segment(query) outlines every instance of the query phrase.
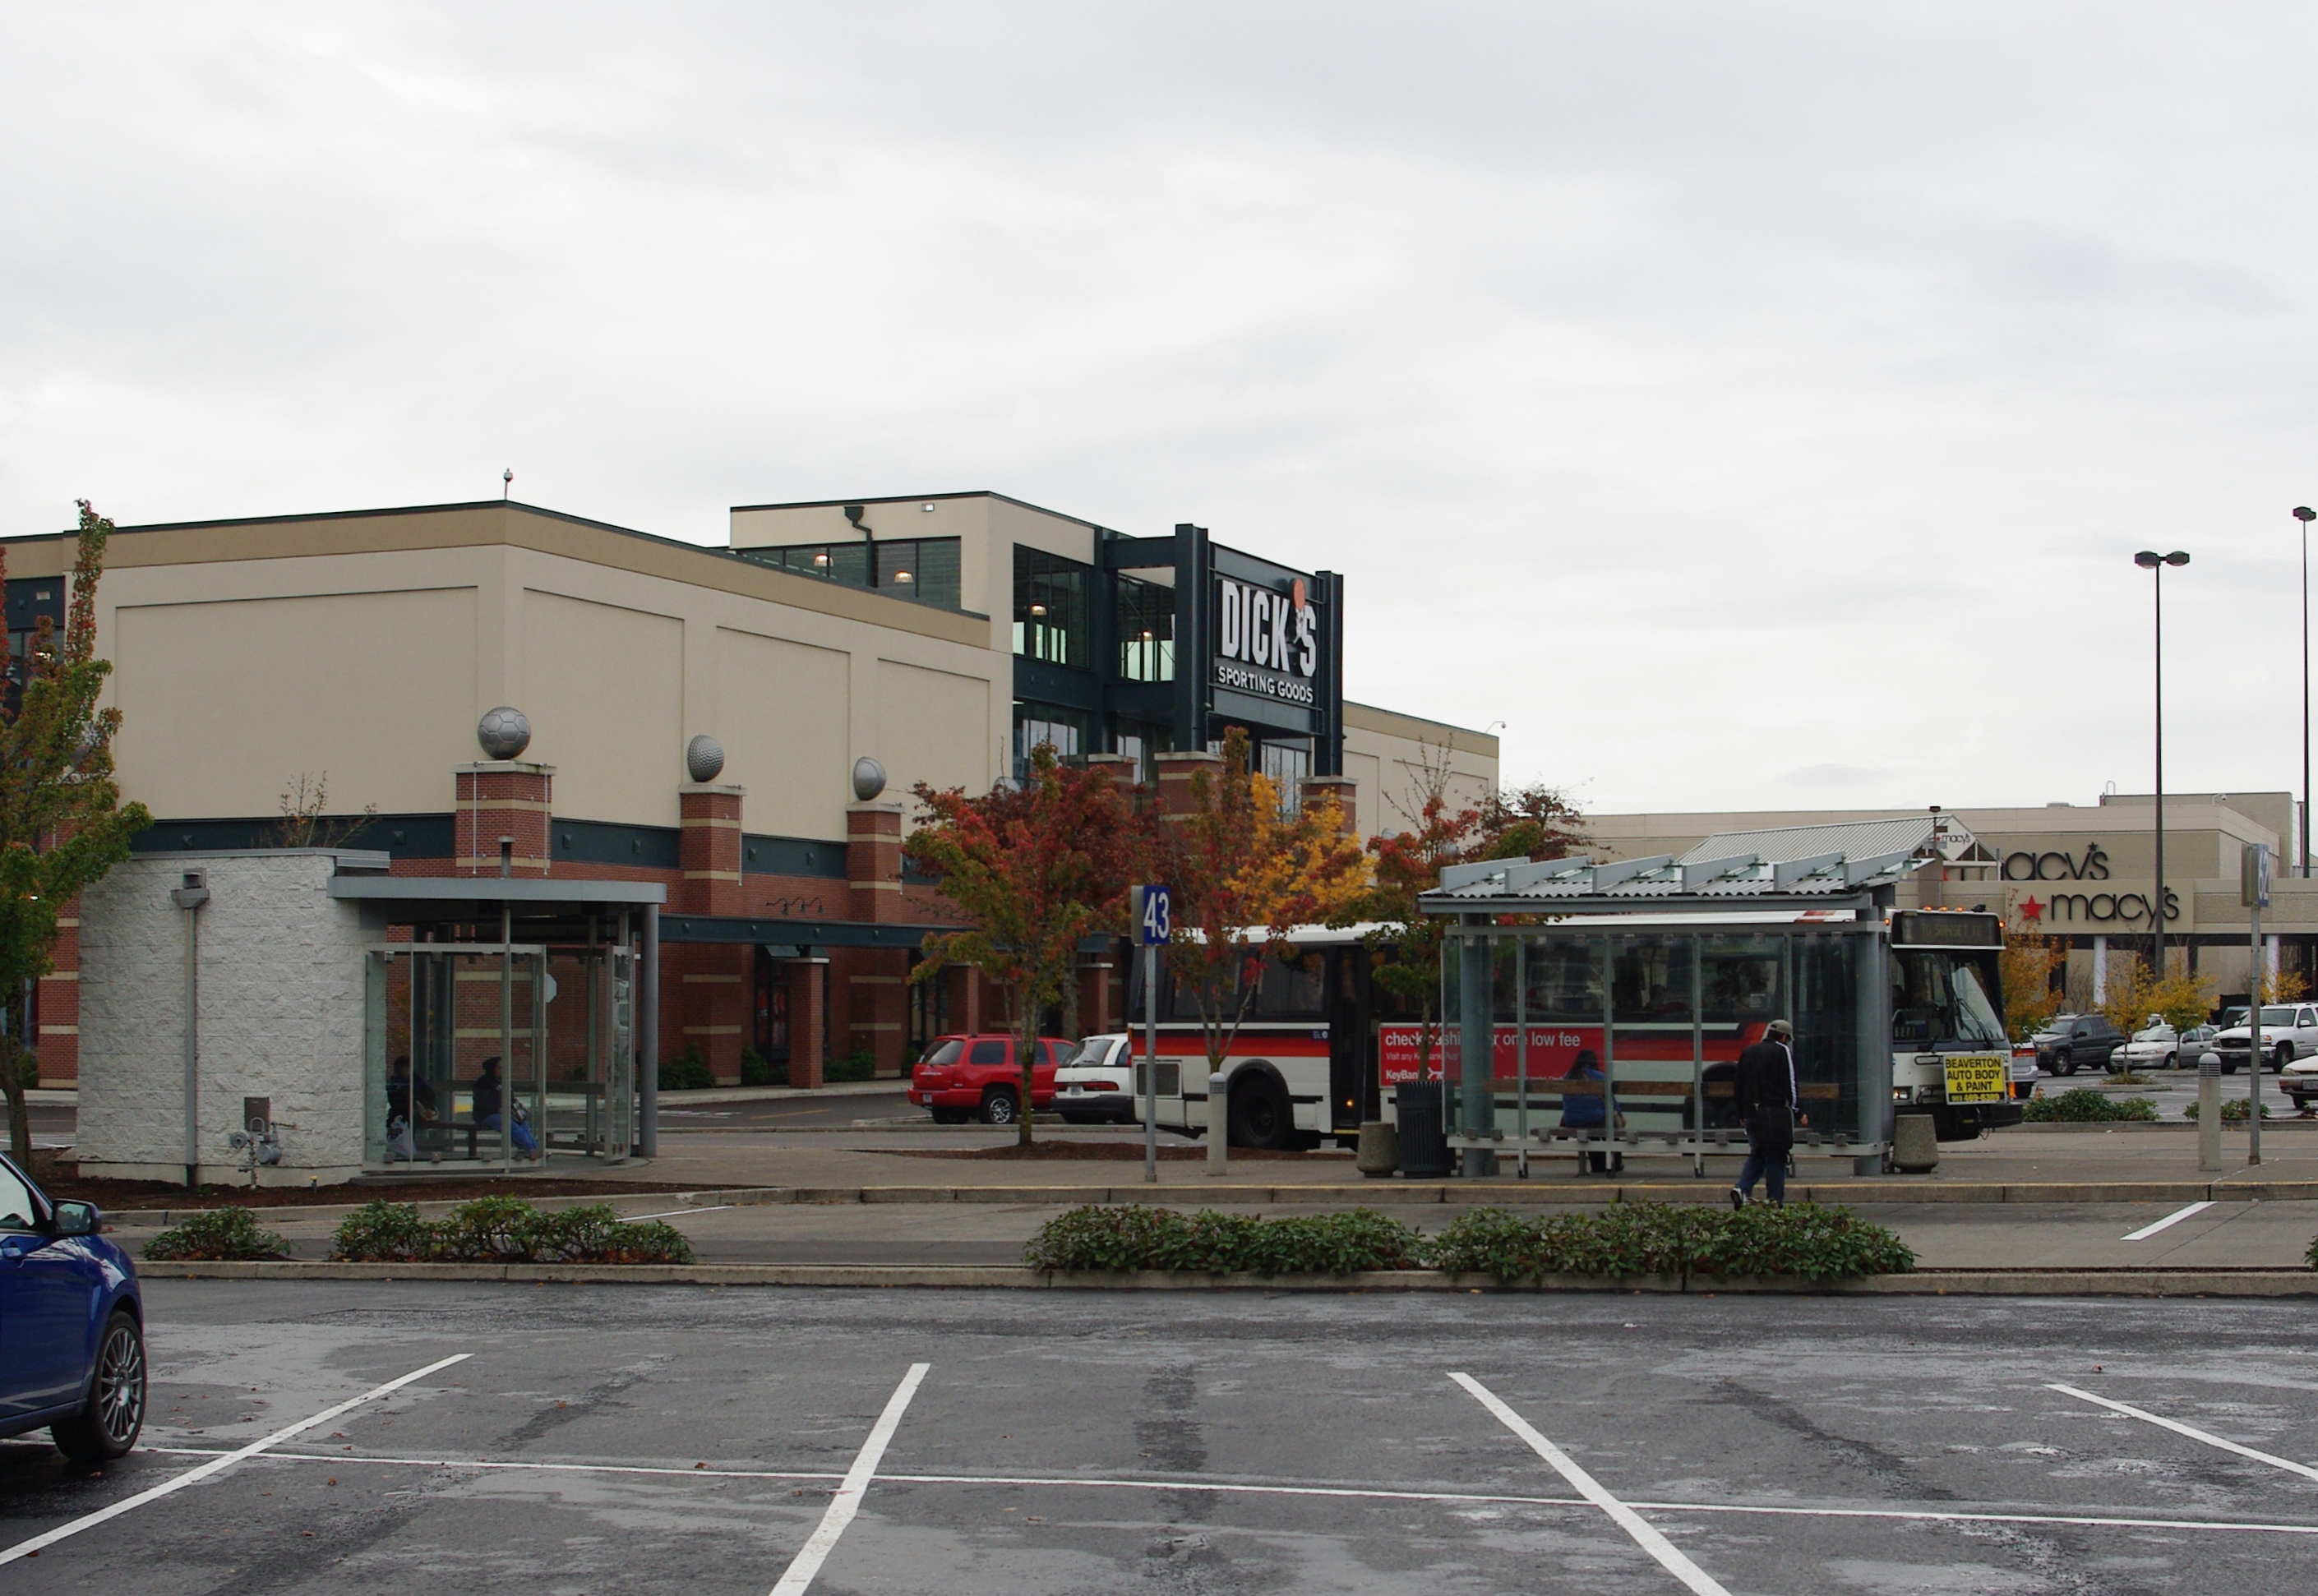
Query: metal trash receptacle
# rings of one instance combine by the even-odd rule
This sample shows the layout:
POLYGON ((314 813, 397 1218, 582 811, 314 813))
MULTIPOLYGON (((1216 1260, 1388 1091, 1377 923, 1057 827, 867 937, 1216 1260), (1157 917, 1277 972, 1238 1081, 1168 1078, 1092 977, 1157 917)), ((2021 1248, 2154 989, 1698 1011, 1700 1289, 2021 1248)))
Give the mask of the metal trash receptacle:
POLYGON ((1395 1088, 1401 1175, 1411 1178, 1432 1179, 1448 1177, 1454 1170, 1442 1124, 1443 1089, 1441 1081, 1399 1081, 1395 1088))

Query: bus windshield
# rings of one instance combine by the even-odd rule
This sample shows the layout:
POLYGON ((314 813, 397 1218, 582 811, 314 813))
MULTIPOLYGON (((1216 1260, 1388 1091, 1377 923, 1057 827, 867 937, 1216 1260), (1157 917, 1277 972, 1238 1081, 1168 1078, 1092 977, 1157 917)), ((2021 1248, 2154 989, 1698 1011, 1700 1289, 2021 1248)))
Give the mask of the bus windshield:
POLYGON ((1992 995, 1997 988, 1994 953, 1895 948, 1892 953, 1892 1040, 1928 1045, 1945 1043, 1974 1046, 2002 1046, 2006 1040, 2002 1018, 1992 995))

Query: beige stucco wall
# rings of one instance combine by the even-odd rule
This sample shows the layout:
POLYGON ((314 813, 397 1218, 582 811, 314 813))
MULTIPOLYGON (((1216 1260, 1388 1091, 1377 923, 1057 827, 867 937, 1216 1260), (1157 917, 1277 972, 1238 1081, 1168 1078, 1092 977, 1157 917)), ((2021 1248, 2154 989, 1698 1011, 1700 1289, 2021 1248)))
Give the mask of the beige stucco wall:
POLYGON ((1498 740, 1494 736, 1348 701, 1345 705, 1344 774, 1358 784, 1359 827, 1366 835, 1413 828, 1424 800, 1427 767, 1446 765, 1449 777, 1444 793, 1453 809, 1476 804, 1498 785, 1498 740))
MULTIPOLYGON (((119 760, 124 791, 163 816, 179 819, 267 817, 296 776, 328 774, 331 811, 434 811, 451 806, 454 766, 476 758, 474 721, 496 703, 522 707, 535 725, 528 758, 556 767, 559 814, 617 823, 676 825, 685 742, 707 731, 727 747, 727 778, 747 786, 750 830, 840 838, 854 759, 876 756, 895 778, 986 790, 1008 734, 1011 658, 991 650, 983 622, 720 558, 496 508, 465 517, 382 516, 292 524, 259 537, 239 525, 121 533, 99 596, 99 649, 117 662, 110 695, 125 713, 119 760)), ((12 546, 11 569, 31 575, 56 544, 12 546)))

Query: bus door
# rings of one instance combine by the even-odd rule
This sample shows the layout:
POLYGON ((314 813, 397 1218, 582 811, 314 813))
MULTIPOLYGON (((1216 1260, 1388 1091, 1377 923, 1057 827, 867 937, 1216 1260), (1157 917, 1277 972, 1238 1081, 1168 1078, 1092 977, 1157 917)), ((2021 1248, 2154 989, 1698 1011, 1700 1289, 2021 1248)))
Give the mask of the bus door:
POLYGON ((1373 1100, 1376 1091, 1368 1021, 1366 948, 1361 944, 1333 947, 1326 951, 1325 1007, 1329 1042, 1331 1108, 1328 1123, 1335 1131, 1357 1131, 1362 1120, 1379 1117, 1380 1110, 1373 1100))

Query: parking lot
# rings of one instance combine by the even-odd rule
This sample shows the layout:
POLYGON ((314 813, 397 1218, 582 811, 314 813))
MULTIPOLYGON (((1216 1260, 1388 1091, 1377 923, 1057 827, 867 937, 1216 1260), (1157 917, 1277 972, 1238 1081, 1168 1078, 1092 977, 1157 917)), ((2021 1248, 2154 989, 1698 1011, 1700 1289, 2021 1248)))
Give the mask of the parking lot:
POLYGON ((387 1284, 151 1283, 156 1388, 143 1450, 98 1475, 29 1440, 0 1445, 0 1554, 10 1590, 293 1591, 486 1584, 494 1590, 747 1592, 1468 1591, 1949 1592, 2307 1591, 2318 1556, 2318 1384, 2301 1305, 1917 1300, 1086 1296, 387 1284), (148 1500, 139 1495, 203 1467, 207 1478, 148 1500), (118 1515, 39 1545, 91 1514, 118 1515))

